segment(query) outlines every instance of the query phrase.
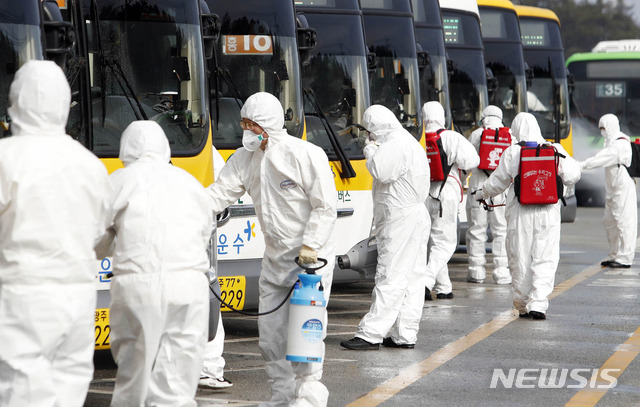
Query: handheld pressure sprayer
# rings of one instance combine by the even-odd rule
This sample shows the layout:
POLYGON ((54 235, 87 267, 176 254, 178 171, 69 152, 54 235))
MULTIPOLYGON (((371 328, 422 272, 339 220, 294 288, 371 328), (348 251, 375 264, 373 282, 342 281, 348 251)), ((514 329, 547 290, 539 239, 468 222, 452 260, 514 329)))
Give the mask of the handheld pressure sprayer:
POLYGON ((298 263, 300 258, 296 257, 294 262, 306 272, 298 274, 298 279, 281 303, 273 309, 265 312, 248 312, 236 309, 226 302, 209 286, 214 295, 220 302, 233 311, 246 315, 255 316, 267 315, 276 311, 282 307, 290 296, 290 303, 286 360, 305 363, 314 362, 321 363, 324 347, 323 341, 326 334, 326 301, 320 275, 314 272, 327 265, 327 259, 317 258, 321 265, 317 267, 310 267, 298 263))
MULTIPOLYGON (((326 333, 326 301, 320 275, 315 274, 315 271, 327 265, 327 260, 319 258, 318 262, 324 263, 320 266, 316 267, 299 266, 307 273, 298 274, 299 282, 295 286, 290 302, 286 359, 293 362, 322 362, 324 347, 323 339, 326 333)), ((296 264, 299 258, 295 258, 296 264)))

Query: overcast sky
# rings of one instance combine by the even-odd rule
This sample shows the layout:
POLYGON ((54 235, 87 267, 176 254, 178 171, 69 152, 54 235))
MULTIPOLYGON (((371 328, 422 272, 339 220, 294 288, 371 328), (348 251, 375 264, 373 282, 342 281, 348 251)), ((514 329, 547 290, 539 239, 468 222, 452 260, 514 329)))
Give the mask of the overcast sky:
POLYGON ((633 6, 633 16, 636 23, 640 24, 640 0, 625 0, 626 3, 633 6))
MULTIPOLYGON (((632 16, 638 25, 640 25, 640 0, 624 0, 624 2, 628 5, 632 6, 632 16)), ((597 1, 595 0, 577 0, 578 3, 582 2, 587 1, 590 3, 594 3, 597 1)), ((607 0, 610 2, 616 2, 616 0, 607 0)))

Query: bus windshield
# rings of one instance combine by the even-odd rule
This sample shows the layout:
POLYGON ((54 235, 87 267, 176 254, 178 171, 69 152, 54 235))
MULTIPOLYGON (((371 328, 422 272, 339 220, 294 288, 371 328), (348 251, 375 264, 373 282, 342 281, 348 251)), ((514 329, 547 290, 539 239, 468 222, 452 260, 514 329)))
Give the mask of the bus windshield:
POLYGON ((41 39, 39 5, 39 1, 20 1, 16 2, 1 2, 0 7, 0 55, 2 55, 2 70, 0 74, 0 94, 4 96, 0 98, 0 138, 4 135, 9 120, 7 114, 9 89, 15 73, 19 67, 29 60, 34 59, 43 59, 43 53, 41 39))
POLYGON ((414 18, 416 25, 429 25, 438 27, 442 27, 442 23, 439 4, 438 0, 411 0, 414 18))
POLYGON ((555 139, 555 109, 559 109, 560 119, 560 139, 568 137, 570 128, 568 106, 568 91, 566 73, 564 65, 564 58, 562 52, 551 52, 544 50, 524 48, 525 59, 533 71, 532 85, 527 88, 527 99, 528 111, 537 117, 544 139, 555 139), (557 96, 557 102, 553 101, 557 96))
POLYGON ((517 113, 526 111, 526 81, 521 38, 516 12, 510 10, 479 7, 482 24, 482 34, 484 45, 485 64, 492 72, 497 81, 497 87, 489 96, 489 102, 501 108, 503 112, 503 121, 506 126, 510 126, 511 122, 517 113))
POLYGON ((506 126, 510 126, 510 124, 517 113, 526 111, 526 82, 525 71, 522 56, 522 48, 520 44, 496 43, 485 41, 485 64, 492 72, 497 81, 497 88, 490 95, 490 103, 502 109, 503 113, 503 121, 506 126))
MULTIPOLYGON (((354 125, 361 122, 364 111, 369 105, 369 92, 367 78, 367 70, 364 41, 360 15, 345 15, 305 13, 310 26, 316 30, 318 39, 309 62, 302 70, 303 88, 311 90, 320 108, 334 130, 348 158, 363 157, 362 147, 358 141, 359 131, 354 125), (350 38, 346 43, 343 38, 350 38)), ((307 140, 323 148, 331 160, 335 160, 336 156, 323 125, 310 102, 306 100, 305 107, 307 134, 307 140)))
POLYGON ((84 9, 87 28, 92 110, 93 142, 92 150, 100 157, 112 157, 118 155, 120 135, 133 120, 149 119, 158 122, 165 132, 169 140, 173 156, 188 156, 197 154, 203 147, 208 133, 207 107, 205 101, 203 55, 199 11, 191 2, 182 3, 168 0, 150 2, 142 1, 134 2, 98 0, 89 2, 84 9))
POLYGON ((370 51, 375 53, 377 61, 377 69, 370 77, 371 103, 385 106, 391 110, 406 129, 412 133, 416 138, 420 138, 419 119, 419 76, 416 55, 415 42, 408 39, 415 38, 412 18, 402 17, 390 17, 378 15, 365 15, 366 38, 370 51))
POLYGON ((285 112, 285 126, 289 134, 300 137, 302 133, 302 99, 298 79, 300 75, 293 7, 291 2, 250 0, 241 2, 229 1, 223 2, 211 2, 211 12, 219 15, 221 19, 221 34, 216 49, 215 60, 210 61, 209 66, 211 73, 211 113, 214 120, 214 143, 216 148, 234 150, 242 146, 242 128, 237 124, 241 120, 240 111, 245 99, 257 92, 268 92, 277 97, 282 104, 285 112))
POLYGON ((536 116, 540 125, 543 135, 547 139, 555 139, 556 122, 554 110, 558 109, 559 119, 560 138, 563 139, 569 136, 570 128, 570 122, 568 108, 568 91, 565 65, 562 42, 558 23, 554 21, 536 18, 520 18, 520 27, 525 61, 533 71, 532 85, 527 88, 527 101, 528 111, 536 116))
POLYGON ((603 60, 599 61, 579 61, 569 63, 569 70, 574 75, 575 84, 572 96, 572 114, 587 120, 596 127, 601 116, 608 113, 613 113, 619 118, 622 131, 632 135, 640 135, 640 60, 603 60))
POLYGON ((441 15, 438 0, 412 0, 413 13, 415 23, 416 39, 422 50, 427 52, 429 57, 429 63, 427 68, 420 71, 420 88, 421 102, 439 101, 445 110, 445 126, 450 129, 451 121, 451 114, 449 96, 449 81, 447 75, 447 66, 441 15))
POLYGON ((481 112, 488 104, 487 95, 486 76, 479 20, 472 15, 452 12, 443 10, 442 14, 445 43, 449 59, 453 66, 453 72, 449 79, 452 117, 454 124, 461 133, 468 136, 480 119, 481 112))
POLYGON ((450 97, 449 94, 449 81, 447 75, 447 67, 446 56, 443 42, 435 41, 420 41, 423 38, 427 39, 437 35, 442 36, 442 29, 434 29, 416 28, 416 34, 423 49, 429 53, 429 65, 424 72, 420 71, 421 77, 421 82, 420 91, 422 103, 430 101, 438 101, 445 108, 445 127, 450 128, 451 122, 450 97))

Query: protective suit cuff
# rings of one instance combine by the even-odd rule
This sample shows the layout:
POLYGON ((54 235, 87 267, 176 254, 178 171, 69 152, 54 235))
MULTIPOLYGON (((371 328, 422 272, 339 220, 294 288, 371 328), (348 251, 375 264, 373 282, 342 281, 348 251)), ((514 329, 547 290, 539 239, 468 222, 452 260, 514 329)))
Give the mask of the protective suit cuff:
POLYGON ((373 143, 371 143, 364 147, 363 152, 364 156, 367 158, 369 158, 376 150, 377 149, 377 145, 373 143))

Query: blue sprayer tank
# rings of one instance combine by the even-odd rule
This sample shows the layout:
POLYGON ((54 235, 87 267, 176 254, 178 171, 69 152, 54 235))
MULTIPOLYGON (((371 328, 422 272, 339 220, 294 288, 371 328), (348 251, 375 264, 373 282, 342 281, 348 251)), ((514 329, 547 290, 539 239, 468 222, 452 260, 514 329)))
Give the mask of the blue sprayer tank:
POLYGON ((326 324, 325 315, 326 302, 323 291, 316 288, 321 279, 321 275, 311 274, 299 274, 300 285, 293 292, 290 303, 286 360, 297 362, 322 362, 324 347, 323 339, 326 333, 326 324))

